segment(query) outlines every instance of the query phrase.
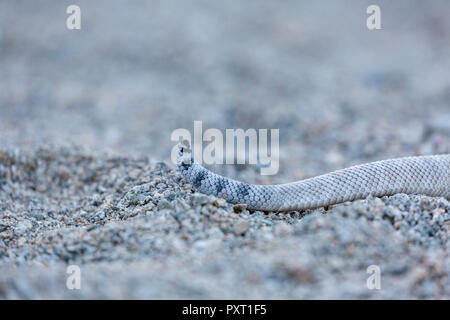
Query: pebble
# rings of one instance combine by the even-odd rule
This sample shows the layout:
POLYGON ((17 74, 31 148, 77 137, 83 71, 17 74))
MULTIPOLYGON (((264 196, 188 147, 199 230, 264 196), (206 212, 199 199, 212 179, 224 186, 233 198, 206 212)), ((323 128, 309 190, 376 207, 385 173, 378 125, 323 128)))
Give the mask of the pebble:
POLYGON ((195 193, 195 194, 192 195, 192 205, 195 206, 203 205, 209 203, 210 201, 209 197, 207 195, 195 193))
POLYGON ((240 220, 236 222, 233 227, 234 233, 237 235, 242 235, 248 231, 250 227, 250 223, 248 221, 242 220, 240 220))
POLYGON ((233 207, 234 212, 239 213, 244 211, 245 209, 246 211, 247 205, 245 204, 235 204, 233 207))
POLYGON ((162 199, 160 200, 159 200, 157 205, 158 209, 162 210, 163 209, 169 209, 173 208, 173 204, 167 200, 166 199, 162 199))
POLYGON ((31 229, 33 225, 32 224, 29 220, 23 220, 21 221, 20 221, 14 231, 15 231, 16 234, 20 236, 25 234, 31 229))

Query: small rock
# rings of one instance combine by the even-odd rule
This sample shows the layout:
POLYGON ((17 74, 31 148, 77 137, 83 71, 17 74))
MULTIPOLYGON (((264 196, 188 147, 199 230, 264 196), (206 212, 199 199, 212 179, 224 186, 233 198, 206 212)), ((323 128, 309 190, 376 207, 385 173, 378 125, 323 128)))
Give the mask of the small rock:
POLYGON ((29 215, 36 220, 44 220, 44 216, 41 213, 37 212, 33 212, 29 215))
POLYGON ((194 206, 203 205, 210 202, 209 197, 205 195, 201 194, 194 194, 192 197, 192 203, 194 206))
POLYGON ((21 220, 15 229, 15 233, 18 235, 22 235, 24 234, 32 228, 32 223, 28 220, 23 220, 22 222, 21 220))
POLYGON ((233 206, 234 211, 235 213, 239 213, 245 210, 246 210, 247 206, 247 204, 237 204, 233 206))
POLYGON ((216 199, 214 202, 214 204, 218 207, 226 207, 226 203, 227 204, 225 200, 221 199, 216 199))
POLYGON ((239 220, 241 221, 236 222, 233 227, 233 230, 236 235, 242 235, 250 228, 250 224, 249 222, 244 220, 239 220))
POLYGON ((394 228, 398 230, 399 229, 400 229, 403 224, 403 222, 401 221, 396 221, 394 224, 394 228))
POLYGON ((280 222, 282 223, 278 223, 274 228, 274 233, 279 236, 285 236, 289 235, 293 233, 293 227, 290 225, 284 222, 280 222))
POLYGON ((23 246, 26 242, 26 241, 25 237, 20 237, 18 240, 18 246, 23 246))
POLYGON ((158 209, 162 210, 165 209, 169 209, 173 208, 172 202, 171 204, 168 200, 164 199, 163 199, 159 200, 159 201, 157 205, 158 209))
POLYGON ((133 170, 129 172, 129 176, 132 180, 136 180, 139 176, 141 172, 141 170, 137 169, 133 169, 133 170))
POLYGON ((89 220, 93 222, 97 222, 102 220, 106 218, 106 215, 104 211, 100 211, 98 212, 93 216, 89 219, 89 220))

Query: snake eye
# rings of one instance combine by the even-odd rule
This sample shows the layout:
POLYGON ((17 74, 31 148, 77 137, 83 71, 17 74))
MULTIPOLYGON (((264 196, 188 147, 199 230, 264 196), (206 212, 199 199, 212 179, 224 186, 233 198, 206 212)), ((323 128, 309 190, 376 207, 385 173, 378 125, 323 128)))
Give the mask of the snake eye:
POLYGON ((190 152, 190 145, 189 141, 185 139, 185 140, 182 141, 179 145, 180 148, 182 152, 190 152))

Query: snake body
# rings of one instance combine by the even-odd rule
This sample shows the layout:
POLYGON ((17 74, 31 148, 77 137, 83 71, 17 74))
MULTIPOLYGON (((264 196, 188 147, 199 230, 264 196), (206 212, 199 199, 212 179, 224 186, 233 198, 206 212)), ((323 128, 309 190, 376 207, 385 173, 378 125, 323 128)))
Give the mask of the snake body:
POLYGON ((228 202, 236 204, 247 203, 247 208, 254 210, 271 211, 282 211, 311 209, 359 199, 363 199, 369 196, 381 197, 399 193, 412 194, 420 194, 430 196, 450 198, 450 154, 409 157, 385 160, 354 166, 300 181, 276 185, 255 185, 241 182, 218 175, 194 162, 188 145, 182 143, 179 150, 178 167, 182 174, 198 191, 224 198, 228 202))

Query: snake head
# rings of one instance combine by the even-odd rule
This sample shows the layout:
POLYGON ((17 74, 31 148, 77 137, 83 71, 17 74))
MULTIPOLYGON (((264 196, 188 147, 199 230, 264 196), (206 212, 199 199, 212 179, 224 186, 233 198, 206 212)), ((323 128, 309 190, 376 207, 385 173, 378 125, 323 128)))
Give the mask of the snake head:
POLYGON ((185 170, 186 170, 192 165, 193 161, 190 145, 189 141, 187 140, 183 140, 182 142, 178 143, 179 152, 178 153, 177 164, 180 169, 185 170))

